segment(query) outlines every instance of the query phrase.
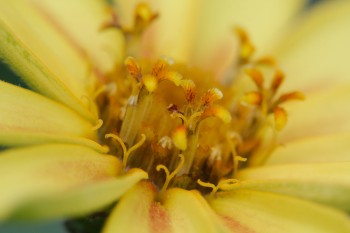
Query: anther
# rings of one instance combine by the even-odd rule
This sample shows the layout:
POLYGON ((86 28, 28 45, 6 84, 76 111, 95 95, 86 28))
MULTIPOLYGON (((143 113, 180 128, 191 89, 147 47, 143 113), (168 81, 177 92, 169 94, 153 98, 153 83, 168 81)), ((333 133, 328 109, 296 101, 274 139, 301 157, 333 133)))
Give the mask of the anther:
POLYGON ((263 87, 264 79, 262 74, 259 70, 255 69, 248 69, 246 70, 245 71, 245 72, 254 82, 260 91, 263 87))
POLYGON ((223 93, 217 88, 211 88, 202 96, 201 101, 203 106, 207 106, 212 104, 214 102, 223 98, 223 93))
POLYGON ((156 168, 157 171, 164 170, 166 177, 165 181, 160 193, 162 194, 168 187, 170 182, 179 172, 183 166, 184 164, 184 157, 181 153, 179 156, 180 157, 180 161, 177 166, 175 170, 174 171, 170 173, 167 167, 163 165, 158 165, 156 168))
POLYGON ((196 87, 193 81, 191 80, 181 80, 180 83, 180 85, 183 89, 184 90, 186 99, 188 103, 190 103, 195 99, 196 95, 196 87))
POLYGON ((235 31, 239 38, 241 45, 240 52, 240 56, 242 63, 245 63, 249 61, 255 50, 255 49, 249 38, 247 34, 242 28, 236 26, 235 31))
POLYGON ((139 3, 135 9, 135 28, 138 28, 138 26, 140 30, 144 30, 148 25, 158 17, 158 14, 152 12, 152 11, 148 4, 144 3, 139 3))
POLYGON ((131 57, 127 57, 124 62, 125 65, 130 75, 133 77, 139 82, 142 76, 142 72, 141 68, 137 62, 135 58, 131 57))
POLYGON ((280 70, 277 70, 271 83, 271 84, 270 88, 273 93, 275 93, 279 88, 283 82, 285 78, 285 77, 284 73, 280 70))

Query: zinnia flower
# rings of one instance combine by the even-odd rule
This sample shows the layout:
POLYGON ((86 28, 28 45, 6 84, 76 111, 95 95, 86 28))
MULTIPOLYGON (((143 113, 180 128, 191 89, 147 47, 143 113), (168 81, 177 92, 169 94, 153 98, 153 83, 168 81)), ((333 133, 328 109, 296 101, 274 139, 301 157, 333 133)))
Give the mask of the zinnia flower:
POLYGON ((125 232, 350 232, 350 222, 346 212, 350 210, 349 111, 349 78, 350 1, 329 1, 307 12, 300 12, 306 2, 301 0, 228 1, 156 1, 148 4, 135 1, 115 1, 114 8, 107 8, 107 3, 96 0, 29 0, 27 1, 0 1, 0 56, 28 85, 27 89, 0 81, 0 144, 6 148, 0 155, 0 216, 2 220, 68 218, 87 216, 98 211, 108 215, 102 233, 125 232), (287 27, 286 23, 298 12, 300 20, 287 27), (278 58, 278 63, 270 56, 262 56, 268 52, 278 58))

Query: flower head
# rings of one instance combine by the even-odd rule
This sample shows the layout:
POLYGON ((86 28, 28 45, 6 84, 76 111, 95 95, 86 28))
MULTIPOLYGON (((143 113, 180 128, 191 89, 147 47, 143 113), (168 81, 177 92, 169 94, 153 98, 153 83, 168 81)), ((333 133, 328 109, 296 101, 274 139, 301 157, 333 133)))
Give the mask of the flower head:
POLYGON ((0 219, 44 219, 58 217, 82 217, 99 211, 108 216, 102 232, 279 232, 283 230, 293 232, 348 232, 350 223, 345 211, 349 211, 350 173, 347 112, 349 69, 342 57, 335 63, 350 33, 343 29, 348 27, 350 6, 347 2, 336 1, 318 6, 303 16, 299 26, 278 35, 284 41, 273 49, 272 36, 303 6, 304 1, 288 1, 282 4, 275 1, 223 1, 221 5, 207 0, 198 5, 194 1, 152 2, 115 1, 110 8, 104 1, 53 1, 32 0, 8 3, 0 2, 1 58, 29 85, 26 89, 1 81, 0 143, 9 148, 0 154, 1 183, 3 190, 0 200, 0 219), (279 62, 272 56, 263 56, 260 48, 271 49, 279 62), (263 8, 266 13, 273 9, 277 11, 263 17, 259 13, 263 8), (329 41, 330 49, 319 47, 329 41), (281 5, 278 10, 267 4, 281 5))

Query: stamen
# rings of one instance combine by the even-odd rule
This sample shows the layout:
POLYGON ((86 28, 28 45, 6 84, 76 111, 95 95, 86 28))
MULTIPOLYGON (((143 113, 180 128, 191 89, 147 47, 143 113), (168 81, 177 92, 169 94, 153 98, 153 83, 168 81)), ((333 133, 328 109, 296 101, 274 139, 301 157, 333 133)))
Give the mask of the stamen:
POLYGON ((122 160, 124 169, 126 169, 128 159, 131 153, 140 147, 145 142, 146 138, 147 137, 143 134, 141 134, 141 138, 139 142, 138 142, 134 145, 128 149, 123 141, 118 135, 114 134, 106 134, 105 136, 106 140, 108 138, 112 138, 116 140, 120 145, 122 147, 123 153, 122 160))
POLYGON ((103 124, 103 120, 102 119, 98 119, 96 125, 92 127, 92 130, 95 131, 101 128, 103 124))
POLYGON ((195 129, 195 127, 193 123, 194 120, 199 117, 202 116, 203 112, 201 110, 200 112, 196 112, 190 116, 190 118, 188 120, 186 125, 191 128, 194 129, 195 129))
POLYGON ((182 120, 182 123, 187 126, 188 125, 188 121, 186 117, 181 113, 177 112, 172 112, 171 115, 172 117, 176 117, 182 120))
POLYGON ((142 70, 138 63, 137 62, 135 58, 129 56, 125 59, 124 63, 130 75, 136 79, 136 81, 140 81, 140 80, 142 76, 142 70))
POLYGON ((205 93, 201 99, 201 102, 203 106, 207 106, 212 104, 214 102, 223 98, 223 93, 217 88, 211 88, 205 93))
POLYGON ((92 96, 93 101, 94 100, 101 94, 105 91, 107 90, 107 86, 106 85, 102 85, 101 87, 96 90, 92 96))
POLYGON ((285 77, 284 73, 280 70, 277 70, 271 83, 271 87, 270 88, 273 93, 275 93, 279 88, 283 82, 285 78, 285 77))
POLYGON ((147 3, 139 3, 136 8, 135 11, 135 28, 138 28, 138 30, 143 31, 146 27, 150 25, 151 22, 155 20, 158 16, 158 14, 154 13, 153 12, 147 3))
POLYGON ((237 146, 242 143, 242 140, 240 136, 236 133, 232 132, 233 133, 229 133, 226 135, 226 139, 230 147, 232 156, 233 164, 232 177, 234 177, 237 172, 239 166, 239 162, 246 162, 248 158, 244 158, 238 155, 237 150, 237 146))
POLYGON ((167 167, 161 164, 156 167, 156 169, 159 173, 160 170, 164 170, 164 171, 166 175, 166 179, 160 193, 162 194, 167 188, 170 182, 179 172, 183 166, 184 164, 184 157, 181 153, 179 156, 180 157, 180 161, 175 169, 172 173, 170 173, 167 167))
POLYGON ((245 71, 245 72, 254 82, 259 90, 262 90, 264 81, 263 75, 262 74, 259 70, 255 69, 248 69, 246 70, 245 71))
POLYGON ((204 182, 199 179, 198 178, 197 182, 200 186, 208 188, 212 188, 212 190, 209 196, 211 197, 217 192, 219 188, 218 186, 208 182, 204 182))
POLYGON ((197 182, 200 186, 213 189, 212 190, 208 197, 213 197, 219 189, 224 191, 232 189, 235 184, 239 182, 239 180, 235 179, 226 179, 220 180, 218 184, 216 185, 213 184, 209 182, 204 182, 199 179, 198 178, 197 182))
POLYGON ((305 99, 305 95, 304 97, 303 93, 299 92, 289 92, 291 93, 287 93, 280 96, 276 102, 275 105, 276 106, 287 101, 296 100, 303 100, 305 99))
POLYGON ((247 63, 253 54, 255 50, 255 49, 249 38, 247 32, 246 34, 245 30, 239 27, 237 27, 236 26, 235 31, 238 36, 240 40, 241 45, 240 54, 241 62, 243 63, 247 63))
POLYGON ((219 181, 218 185, 217 185, 219 189, 225 191, 230 190, 235 186, 236 186, 239 181, 239 180, 231 178, 232 179, 224 179, 219 181))
POLYGON ((193 81, 191 80, 181 80, 180 85, 183 89, 184 90, 186 99, 188 103, 190 103, 195 99, 196 95, 196 87, 193 81))
POLYGON ((262 94, 261 93, 256 91, 251 91, 253 92, 249 92, 245 94, 242 98, 242 102, 250 105, 257 106, 261 105, 263 98, 262 94))

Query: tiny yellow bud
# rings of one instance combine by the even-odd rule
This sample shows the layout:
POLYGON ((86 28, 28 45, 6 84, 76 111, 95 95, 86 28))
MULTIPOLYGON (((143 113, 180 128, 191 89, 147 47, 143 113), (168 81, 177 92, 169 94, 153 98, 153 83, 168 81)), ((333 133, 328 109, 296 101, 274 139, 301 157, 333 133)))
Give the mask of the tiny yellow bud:
POLYGON ((283 108, 277 107, 274 110, 274 115, 275 127, 277 131, 278 131, 282 130, 285 126, 287 122, 287 115, 286 111, 283 108))
POLYGON ((172 134, 172 139, 175 146, 179 149, 183 151, 186 150, 187 146, 187 128, 183 125, 181 125, 176 128, 175 129, 172 134))
POLYGON ((148 91, 148 92, 152 93, 153 92, 157 89, 158 85, 158 81, 156 77, 152 75, 145 75, 142 77, 142 81, 144 85, 148 91))
POLYGON ((148 4, 144 3, 139 3, 141 4, 138 4, 135 10, 136 17, 140 18, 141 19, 145 22, 149 22, 152 21, 155 16, 155 15, 152 11, 148 4))

